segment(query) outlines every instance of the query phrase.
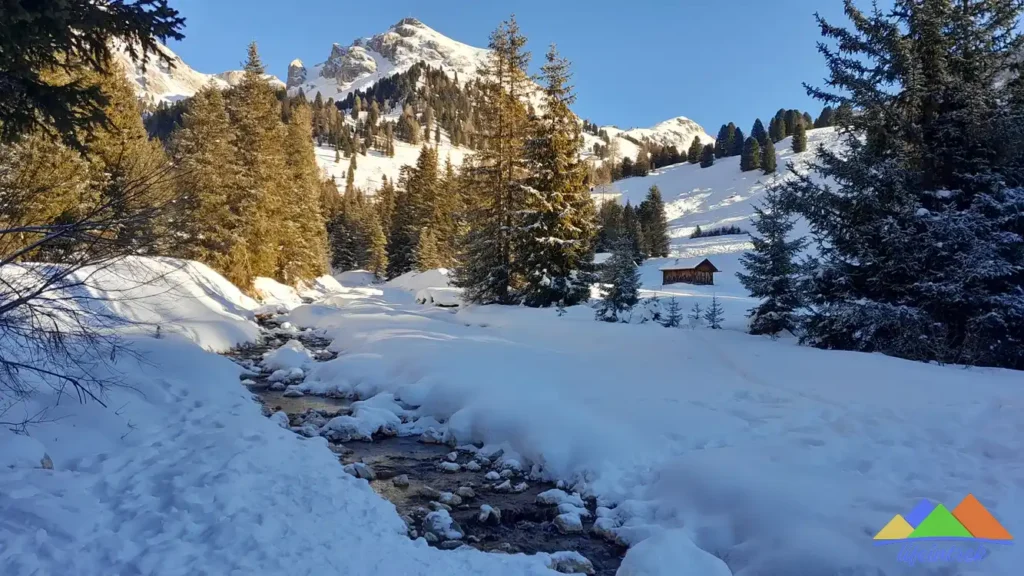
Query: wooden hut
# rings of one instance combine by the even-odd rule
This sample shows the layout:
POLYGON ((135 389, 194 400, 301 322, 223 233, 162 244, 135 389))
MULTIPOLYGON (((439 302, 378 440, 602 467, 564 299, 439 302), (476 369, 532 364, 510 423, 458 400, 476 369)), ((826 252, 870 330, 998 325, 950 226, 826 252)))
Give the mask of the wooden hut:
POLYGON ((685 262, 681 262, 677 260, 676 264, 665 266, 660 268, 663 274, 663 285, 678 283, 686 283, 700 285, 714 285, 713 274, 720 271, 707 259, 703 259, 699 263, 685 262))

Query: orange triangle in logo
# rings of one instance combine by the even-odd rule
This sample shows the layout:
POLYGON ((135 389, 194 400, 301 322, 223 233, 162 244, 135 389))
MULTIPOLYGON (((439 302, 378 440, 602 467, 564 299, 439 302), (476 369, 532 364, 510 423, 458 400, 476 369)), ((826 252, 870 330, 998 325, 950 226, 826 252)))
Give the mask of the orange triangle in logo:
POLYGON ((1011 535, 972 494, 968 494, 963 500, 951 513, 975 538, 995 540, 1013 540, 1011 535))

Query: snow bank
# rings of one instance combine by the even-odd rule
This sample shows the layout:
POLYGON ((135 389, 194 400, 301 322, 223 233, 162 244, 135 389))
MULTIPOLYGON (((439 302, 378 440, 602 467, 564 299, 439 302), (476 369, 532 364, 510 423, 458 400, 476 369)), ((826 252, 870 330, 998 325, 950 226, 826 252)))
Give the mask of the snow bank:
POLYGON ((350 270, 334 275, 335 280, 341 285, 345 287, 362 287, 369 286, 377 282, 376 277, 372 272, 362 270, 350 270))
MULTIPOLYGON (((641 542, 630 550, 617 572, 617 576, 732 576, 732 572, 722 560, 698 548, 682 530, 667 530, 659 533, 641 542)), ((799 572, 787 572, 787 574, 794 574, 799 572)))
POLYGON ((264 277, 258 277, 254 279, 253 286, 254 292, 259 300, 267 305, 280 307, 289 310, 303 304, 303 299, 296 288, 282 284, 273 279, 264 277))
MULTIPOLYGON (((84 310, 123 325, 119 328, 125 332, 145 334, 149 336, 178 334, 209 350, 224 351, 242 342, 254 340, 260 331, 251 320, 258 304, 206 265, 196 262, 167 258, 148 258, 134 257, 100 268, 84 268, 73 275, 73 281, 83 283, 67 298, 60 294, 49 294, 48 297, 61 300, 63 306, 84 310)), ((17 284, 35 282, 29 272, 35 264, 9 265, 0 271, 0 276, 5 282, 17 284)))
MULTIPOLYGON (((161 277, 189 280, 173 290, 153 284, 139 290, 153 301, 119 299, 101 304, 133 320, 182 321, 180 325, 165 324, 165 336, 158 338, 126 325, 126 340, 145 362, 121 355, 106 375, 119 375, 127 385, 110 388, 101 396, 108 406, 56 400, 53 390, 42 388, 4 414, 5 422, 46 409, 44 422, 28 426, 26 436, 0 431, 0 574, 66 574, 97 576, 112 574, 318 574, 326 571, 342 574, 395 574, 445 576, 453 574, 550 575, 547 557, 440 551, 410 538, 394 507, 372 491, 366 482, 347 475, 321 437, 305 439, 284 428, 283 413, 267 419, 240 382, 241 368, 229 360, 202 350, 255 334, 255 326, 246 319, 248 308, 257 306, 202 266, 156 260, 148 263, 166 273, 161 277)), ((387 395, 358 407, 356 413, 394 414, 395 399, 387 395)), ((111 290, 128 285, 113 274, 98 278, 111 290)))
MULTIPOLYGON (((495 306, 468 307, 451 314, 394 300, 386 290, 386 298, 370 297, 341 308, 302 307, 303 324, 324 329, 344 356, 316 366, 321 382, 342 382, 363 397, 387 391, 418 409, 413 415, 447 423, 434 434, 458 442, 505 446, 506 455, 544 478, 564 480, 569 491, 594 497, 611 512, 602 526, 633 546, 624 566, 642 574, 650 556, 696 563, 712 574, 722 567, 712 557, 724 558, 733 574, 901 573, 896 556, 871 547, 871 537, 897 513, 906 513, 921 496, 953 504, 972 491, 1012 533, 1024 529, 1024 470, 1018 465, 1024 439, 1016 408, 1024 403, 1020 372, 933 366, 876 355, 817 350, 732 331, 597 323, 590 308, 574 307, 561 317, 553 310, 495 306), (680 544, 683 534, 664 533, 681 528, 699 551, 680 544)), ((739 325, 750 301, 723 275, 720 286, 647 286, 645 290, 690 299, 733 298, 732 321, 739 325)), ((1021 550, 1006 546, 986 557, 986 570, 1009 574, 1024 558, 1021 550)), ((733 267, 728 258, 718 257, 716 267, 733 267)), ((659 262, 650 262, 644 272, 656 272, 659 262)))
POLYGON ((431 288, 446 288, 450 286, 449 273, 447 269, 442 268, 421 272, 412 271, 397 277, 384 284, 388 287, 396 288, 415 293, 421 290, 431 288))
POLYGON ((446 288, 425 288, 418 291, 415 298, 418 303, 429 306, 450 307, 458 307, 462 305, 462 288, 448 287, 446 288))
POLYGON ((300 282, 297 287, 296 290, 300 297, 315 300, 320 299, 332 294, 344 291, 344 288, 333 276, 325 275, 308 282, 300 282))

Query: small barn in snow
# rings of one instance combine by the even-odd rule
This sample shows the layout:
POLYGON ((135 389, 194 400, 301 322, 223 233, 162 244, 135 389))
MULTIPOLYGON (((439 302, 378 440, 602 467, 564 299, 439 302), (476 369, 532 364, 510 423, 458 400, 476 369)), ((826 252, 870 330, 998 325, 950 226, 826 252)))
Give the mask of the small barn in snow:
POLYGON ((707 258, 698 260, 694 259, 688 260, 677 259, 675 263, 660 268, 663 274, 663 285, 678 283, 686 283, 700 285, 714 285, 714 279, 713 274, 720 272, 707 258))

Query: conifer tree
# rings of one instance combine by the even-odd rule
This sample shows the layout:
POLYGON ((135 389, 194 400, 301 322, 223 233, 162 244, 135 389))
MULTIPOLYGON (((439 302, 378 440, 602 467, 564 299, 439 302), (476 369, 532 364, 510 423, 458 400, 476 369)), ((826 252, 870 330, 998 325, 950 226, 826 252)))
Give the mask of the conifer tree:
POLYGON ((345 194, 348 195, 352 194, 355 190, 356 155, 353 155, 350 160, 346 175, 346 183, 345 194))
POLYGON ((741 171, 749 171, 758 169, 761 165, 761 150, 757 139, 752 136, 746 139, 741 157, 740 166, 741 171))
POLYGON ((516 218, 525 201, 524 179, 527 165, 524 150, 524 143, 529 134, 530 125, 524 98, 532 89, 528 74, 529 53, 524 50, 526 40, 513 16, 491 34, 489 60, 481 71, 478 83, 476 115, 473 134, 479 149, 472 163, 466 167, 470 227, 455 275, 456 284, 464 289, 464 297, 468 302, 513 304, 518 301, 517 291, 522 282, 522 263, 514 260, 514 237, 518 233, 516 218))
POLYGON ((598 211, 598 228, 596 242, 598 252, 611 252, 617 244, 621 236, 623 209, 615 200, 603 202, 598 211))
POLYGON ((623 209, 620 241, 629 247, 634 261, 639 264, 644 260, 644 255, 642 239, 642 232, 639 218, 634 208, 627 202, 623 209))
POLYGON ((284 235, 279 254, 277 277, 287 284, 293 285, 300 281, 310 280, 326 273, 328 261, 328 243, 325 220, 320 210, 320 186, 319 171, 314 150, 310 140, 312 116, 310 107, 303 100, 295 100, 284 141, 288 174, 287 183, 289 187, 286 200, 282 202, 282 220, 279 224, 281 231, 284 235))
POLYGON ((737 274, 741 283, 753 297, 762 299, 761 303, 749 312, 750 333, 774 335, 784 331, 794 332, 797 325, 796 311, 801 305, 798 283, 800 271, 796 259, 806 245, 804 237, 789 239, 794 225, 794 219, 782 199, 782 192, 777 189, 769 189, 764 198, 764 204, 755 208, 754 226, 758 234, 750 237, 755 249, 740 258, 745 270, 737 274))
POLYGON ((704 313, 703 319, 709 328, 714 329, 721 329, 721 323, 724 319, 724 313, 715 295, 714 294, 711 303, 704 313))
POLYGON ((669 242, 668 227, 663 200, 659 188, 655 185, 650 188, 647 196, 638 209, 642 233, 642 251, 650 257, 667 257, 669 250, 669 242))
POLYGON ((675 297, 672 297, 666 309, 666 315, 662 325, 668 328, 675 328, 680 326, 682 319, 682 314, 681 307, 675 297))
POLYGON ((436 237, 433 230, 429 228, 424 228, 418 236, 415 252, 415 269, 422 272, 429 270, 443 267, 443 263, 439 254, 436 237))
POLYGON ((633 165, 632 175, 640 177, 646 176, 649 172, 651 166, 650 157, 646 147, 641 146, 639 150, 637 156, 635 163, 633 165))
POLYGON ((809 88, 811 95, 836 108, 835 117, 844 152, 819 151, 814 169, 833 183, 827 187, 806 177, 793 181, 790 190, 822 249, 808 292, 814 313, 805 324, 804 342, 820 347, 876 351, 911 359, 1024 368, 1024 314, 1019 298, 1024 280, 1021 255, 1024 251, 1020 214, 1024 213, 1021 124, 1023 110, 1014 104, 1014 81, 1004 82, 1019 56, 1022 40, 1016 26, 1021 3, 980 0, 957 2, 917 2, 897 0, 893 11, 864 13, 846 4, 853 30, 819 21, 823 34, 830 39, 858 38, 841 54, 826 46, 822 50, 831 70, 827 89, 809 88), (885 76, 885 84, 873 80, 885 76))
POLYGON ((801 118, 801 120, 796 121, 795 128, 792 139, 792 148, 794 152, 798 153, 806 151, 807 147, 807 141, 806 128, 801 118))
POLYGON ((787 137, 792 133, 788 131, 788 129, 785 118, 787 112, 783 109, 780 109, 776 114, 773 119, 776 126, 776 135, 773 139, 777 142, 787 137))
POLYGON ((733 138, 735 131, 735 125, 731 123, 727 125, 722 125, 718 133, 713 149, 715 158, 720 158, 727 157, 731 151, 733 138))
POLYGON ((640 274, 633 257, 633 249, 627 241, 621 241, 616 247, 612 257, 606 263, 602 270, 600 291, 602 298, 597 307, 596 318, 603 321, 612 322, 618 322, 622 313, 632 310, 639 300, 640 274))
POLYGON ((757 118, 754 123, 751 133, 751 137, 755 138, 758 141, 759 145, 763 146, 765 141, 768 140, 768 134, 759 118, 757 118))
POLYGON ((716 155, 714 145, 709 144, 704 147, 702 154, 700 165, 703 168, 711 167, 714 163, 716 155))
POLYGON ((388 264, 387 248, 387 240, 378 215, 374 214, 370 221, 371 224, 366 262, 366 269, 374 273, 375 277, 379 280, 385 278, 388 264))
POLYGON ((236 145, 241 168, 241 195, 233 207, 243 225, 242 235, 245 245, 250 278, 257 276, 274 277, 277 270, 279 248, 282 241, 277 224, 280 220, 284 202, 283 193, 287 188, 284 152, 282 145, 284 128, 280 119, 280 107, 273 89, 264 78, 265 71, 254 42, 249 47, 242 81, 229 92, 228 112, 236 131, 236 145))
POLYGON ((224 97, 220 89, 208 85, 194 96, 182 118, 181 127, 173 133, 171 146, 177 170, 176 185, 183 191, 182 198, 189 216, 181 221, 179 229, 189 240, 182 256, 206 263, 236 285, 247 286, 251 281, 244 253, 245 247, 241 234, 242 224, 232 209, 240 194, 240 171, 233 127, 227 114, 224 97))
POLYGON ((760 168, 767 174, 775 173, 777 169, 777 160, 775 146, 771 138, 766 138, 764 145, 761 150, 761 161, 760 168))
POLYGON ((742 154, 746 139, 744 134, 740 128, 736 128, 734 132, 731 150, 729 156, 741 156, 742 154))
POLYGON ((825 106, 822 110, 818 118, 814 120, 813 127, 816 128, 821 128, 833 126, 833 118, 834 112, 832 106, 825 106))
POLYGON ((695 328, 701 325, 704 316, 704 312, 700 306, 699 302, 695 302, 688 316, 689 323, 691 328, 695 328))
POLYGON ((704 147, 699 137, 695 136, 689 148, 687 156, 687 160, 691 165, 700 162, 702 153, 704 147))
POLYGON ((571 77, 568 62, 560 57, 552 44, 542 70, 544 100, 543 115, 535 121, 532 135, 526 143, 526 152, 531 176, 528 180, 524 208, 520 213, 522 234, 517 244, 516 259, 522 262, 524 271, 523 301, 527 306, 544 307, 554 305, 571 306, 588 299, 593 278, 592 271, 595 211, 585 182, 586 166, 580 159, 583 141, 578 122, 570 107, 576 99, 569 85, 571 77))
POLYGON ((395 277, 415 269, 417 261, 417 250, 420 244, 420 236, 426 230, 430 230, 432 235, 430 249, 434 258, 431 263, 435 263, 439 257, 435 257, 437 249, 435 228, 439 190, 439 179, 436 149, 424 146, 421 150, 416 166, 405 170, 402 189, 396 200, 388 242, 389 267, 387 276, 395 277))
POLYGON ((381 228, 385 238, 389 237, 391 229, 392 216, 394 212, 397 195, 393 184, 386 176, 382 176, 382 183, 375 196, 376 200, 375 204, 381 228))

